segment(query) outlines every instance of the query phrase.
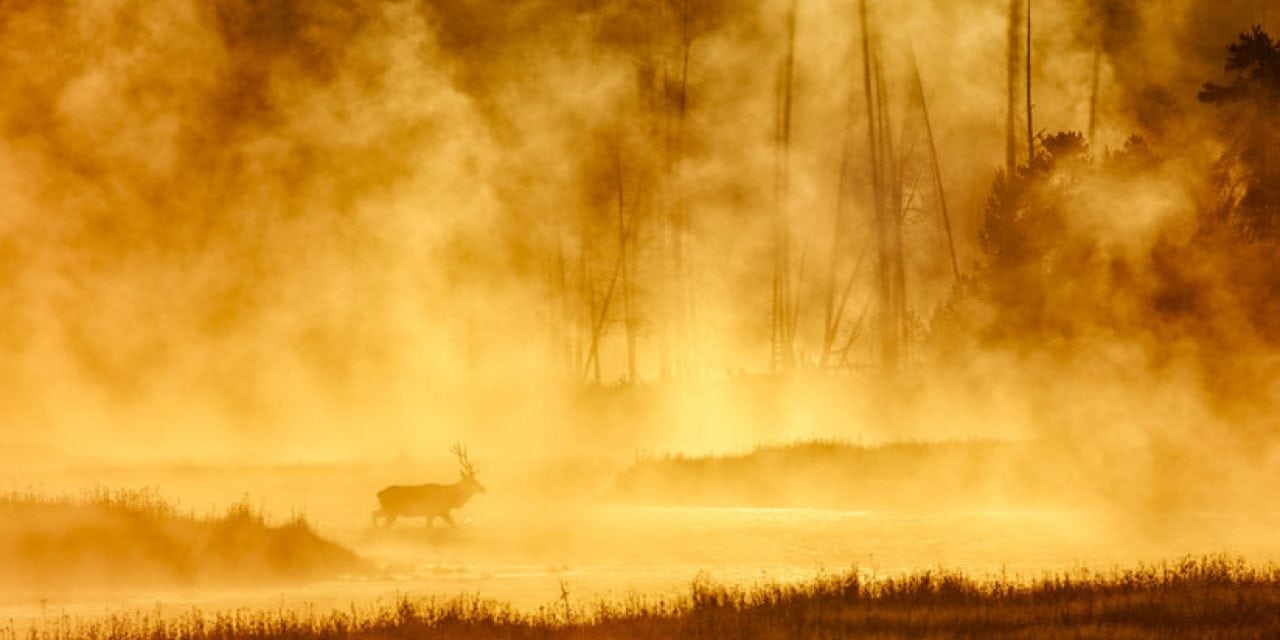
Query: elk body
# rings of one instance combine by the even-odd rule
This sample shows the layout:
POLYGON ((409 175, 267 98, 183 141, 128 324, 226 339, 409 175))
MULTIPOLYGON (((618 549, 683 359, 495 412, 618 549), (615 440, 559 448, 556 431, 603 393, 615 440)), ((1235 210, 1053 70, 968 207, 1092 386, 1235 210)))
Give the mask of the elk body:
POLYGON ((475 478, 476 471, 468 459, 465 450, 458 444, 451 450, 459 460, 461 477, 458 482, 451 484, 395 485, 388 486, 376 494, 381 508, 371 513, 374 526, 378 526, 378 519, 383 518, 383 526, 390 529, 398 517, 425 517, 427 526, 431 526, 437 516, 450 525, 457 525, 449 513, 454 509, 460 508, 475 494, 484 493, 485 489, 475 478))

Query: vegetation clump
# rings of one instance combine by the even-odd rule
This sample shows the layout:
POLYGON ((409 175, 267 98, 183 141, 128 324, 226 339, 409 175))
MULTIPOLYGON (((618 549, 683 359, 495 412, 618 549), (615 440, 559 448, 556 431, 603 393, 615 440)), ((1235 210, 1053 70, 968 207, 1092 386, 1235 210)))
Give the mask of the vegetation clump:
POLYGON ((817 440, 759 447, 753 451, 739 454, 701 457, 677 455, 641 458, 616 476, 612 497, 623 500, 672 504, 875 508, 889 506, 901 508, 1006 506, 1011 503, 1044 503, 1062 497, 1054 494, 1054 477, 1036 464, 1036 451, 1029 445, 993 441, 941 442, 900 442, 869 446, 834 440, 817 440))
POLYGON ((302 516, 275 526, 245 501, 231 505, 223 514, 207 518, 184 513, 153 490, 109 490, 98 488, 76 496, 49 496, 35 492, 11 492, 0 497, 0 586, 15 587, 221 583, 305 580, 354 571, 360 562, 354 553, 317 535, 302 516))

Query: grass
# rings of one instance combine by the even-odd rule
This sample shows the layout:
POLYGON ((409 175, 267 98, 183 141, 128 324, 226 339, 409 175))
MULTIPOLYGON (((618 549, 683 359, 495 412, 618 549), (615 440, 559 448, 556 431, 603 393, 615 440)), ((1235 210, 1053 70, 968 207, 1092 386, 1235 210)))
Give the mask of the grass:
POLYGON ((274 525, 245 501, 234 504, 217 516, 201 517, 181 512, 153 490, 117 491, 95 489, 76 495, 50 496, 31 491, 0 494, 0 586, 8 588, 122 586, 137 584, 196 584, 307 580, 356 570, 361 563, 354 553, 317 535, 302 516, 274 525))
POLYGON ((1210 557, 1101 574, 1084 571, 1047 577, 1032 583, 1003 580, 980 581, 946 571, 925 572, 902 578, 869 580, 853 571, 794 585, 771 585, 748 589, 720 586, 698 578, 684 595, 670 600, 638 598, 577 609, 565 601, 528 614, 476 597, 416 602, 405 599, 381 609, 336 611, 320 616, 283 611, 205 614, 195 610, 175 616, 137 614, 90 621, 55 618, 22 633, 0 626, 0 640, 68 640, 82 638, 121 640, 292 639, 499 638, 1030 638, 1280 638, 1280 569, 1255 567, 1230 558, 1210 557))

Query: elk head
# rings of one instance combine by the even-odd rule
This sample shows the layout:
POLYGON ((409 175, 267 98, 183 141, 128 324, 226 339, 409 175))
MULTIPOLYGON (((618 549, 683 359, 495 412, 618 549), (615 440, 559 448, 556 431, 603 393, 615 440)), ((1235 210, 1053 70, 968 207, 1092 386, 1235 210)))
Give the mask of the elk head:
POLYGON ((458 485, 469 493, 486 493, 486 488, 476 480, 476 470, 469 460, 465 449, 461 444, 455 443, 450 451, 458 458, 460 466, 460 472, 461 478, 458 485))

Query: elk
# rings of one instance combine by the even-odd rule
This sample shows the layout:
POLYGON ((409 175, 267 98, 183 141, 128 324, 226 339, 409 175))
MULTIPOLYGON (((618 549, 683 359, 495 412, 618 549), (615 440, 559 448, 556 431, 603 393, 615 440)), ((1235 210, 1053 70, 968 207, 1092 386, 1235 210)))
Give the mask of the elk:
POLYGON ((476 470, 470 462, 465 449, 459 444, 455 444, 450 451, 459 459, 461 479, 454 484, 391 485, 375 494, 381 507, 371 513, 373 524, 377 528, 379 517, 384 519, 384 528, 390 529, 398 517, 425 517, 427 526, 431 526, 437 516, 450 525, 457 526, 449 511, 462 507, 474 494, 486 492, 485 488, 476 480, 476 470))

